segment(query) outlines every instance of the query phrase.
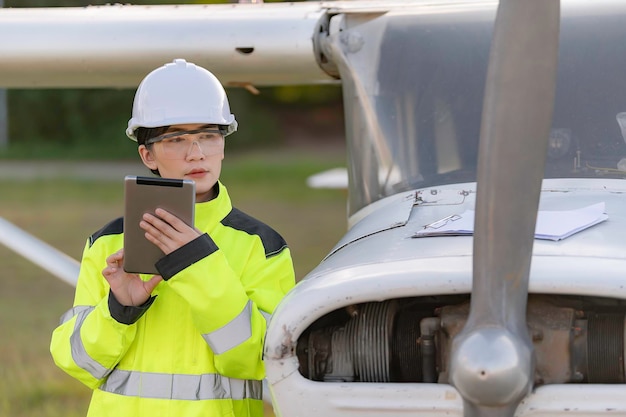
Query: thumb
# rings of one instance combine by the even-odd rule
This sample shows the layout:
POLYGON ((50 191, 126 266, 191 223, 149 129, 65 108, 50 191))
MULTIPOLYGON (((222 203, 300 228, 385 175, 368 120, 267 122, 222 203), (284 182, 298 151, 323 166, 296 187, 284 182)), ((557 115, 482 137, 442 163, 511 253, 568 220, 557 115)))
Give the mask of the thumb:
POLYGON ((144 287, 148 294, 151 294, 154 289, 163 279, 160 275, 155 275, 149 280, 144 282, 144 287))

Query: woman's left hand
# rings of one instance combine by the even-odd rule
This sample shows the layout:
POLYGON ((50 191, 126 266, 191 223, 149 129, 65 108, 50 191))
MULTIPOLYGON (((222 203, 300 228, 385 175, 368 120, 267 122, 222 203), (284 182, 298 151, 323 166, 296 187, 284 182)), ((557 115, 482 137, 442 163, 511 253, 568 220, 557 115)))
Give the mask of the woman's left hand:
POLYGON ((195 239, 202 234, 200 231, 188 225, 179 218, 163 209, 159 208, 155 211, 156 216, 148 213, 144 214, 140 226, 145 232, 145 238, 158 247, 167 255, 195 239))

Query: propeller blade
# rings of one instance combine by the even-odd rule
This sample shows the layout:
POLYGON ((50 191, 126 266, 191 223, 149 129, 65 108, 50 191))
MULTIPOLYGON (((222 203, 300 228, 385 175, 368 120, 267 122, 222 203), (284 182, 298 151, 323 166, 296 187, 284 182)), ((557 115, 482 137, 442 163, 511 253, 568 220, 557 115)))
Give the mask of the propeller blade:
POLYGON ((560 0, 501 0, 497 11, 486 83, 480 141, 474 245, 473 285, 469 318, 464 329, 453 341, 451 360, 450 379, 464 399, 464 416, 513 416, 519 403, 532 388, 534 373, 534 355, 526 323, 526 308, 529 274, 537 212, 553 110, 557 64, 560 15, 560 0))

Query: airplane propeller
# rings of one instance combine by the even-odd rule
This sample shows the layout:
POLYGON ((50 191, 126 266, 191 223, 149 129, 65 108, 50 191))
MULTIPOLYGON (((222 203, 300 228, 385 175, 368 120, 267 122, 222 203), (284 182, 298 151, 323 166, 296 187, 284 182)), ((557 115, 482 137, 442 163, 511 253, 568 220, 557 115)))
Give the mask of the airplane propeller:
POLYGON ((475 223, 473 278, 470 313, 466 326, 453 342, 451 359, 450 380, 463 397, 465 417, 513 416, 519 403, 531 391, 534 375, 534 354, 526 323, 526 307, 533 240, 554 102, 560 19, 560 0, 501 0, 497 11, 487 76, 480 136, 477 196, 475 223))

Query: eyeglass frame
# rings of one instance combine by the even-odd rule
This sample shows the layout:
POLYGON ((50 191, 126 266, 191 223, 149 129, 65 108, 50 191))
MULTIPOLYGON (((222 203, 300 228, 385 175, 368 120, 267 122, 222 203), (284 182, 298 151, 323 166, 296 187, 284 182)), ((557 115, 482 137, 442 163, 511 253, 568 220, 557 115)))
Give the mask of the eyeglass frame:
POLYGON ((220 128, 202 128, 186 131, 184 130, 167 133, 146 140, 145 145, 148 146, 162 141, 163 140, 178 136, 190 135, 200 133, 217 133, 224 136, 224 130, 220 128))

